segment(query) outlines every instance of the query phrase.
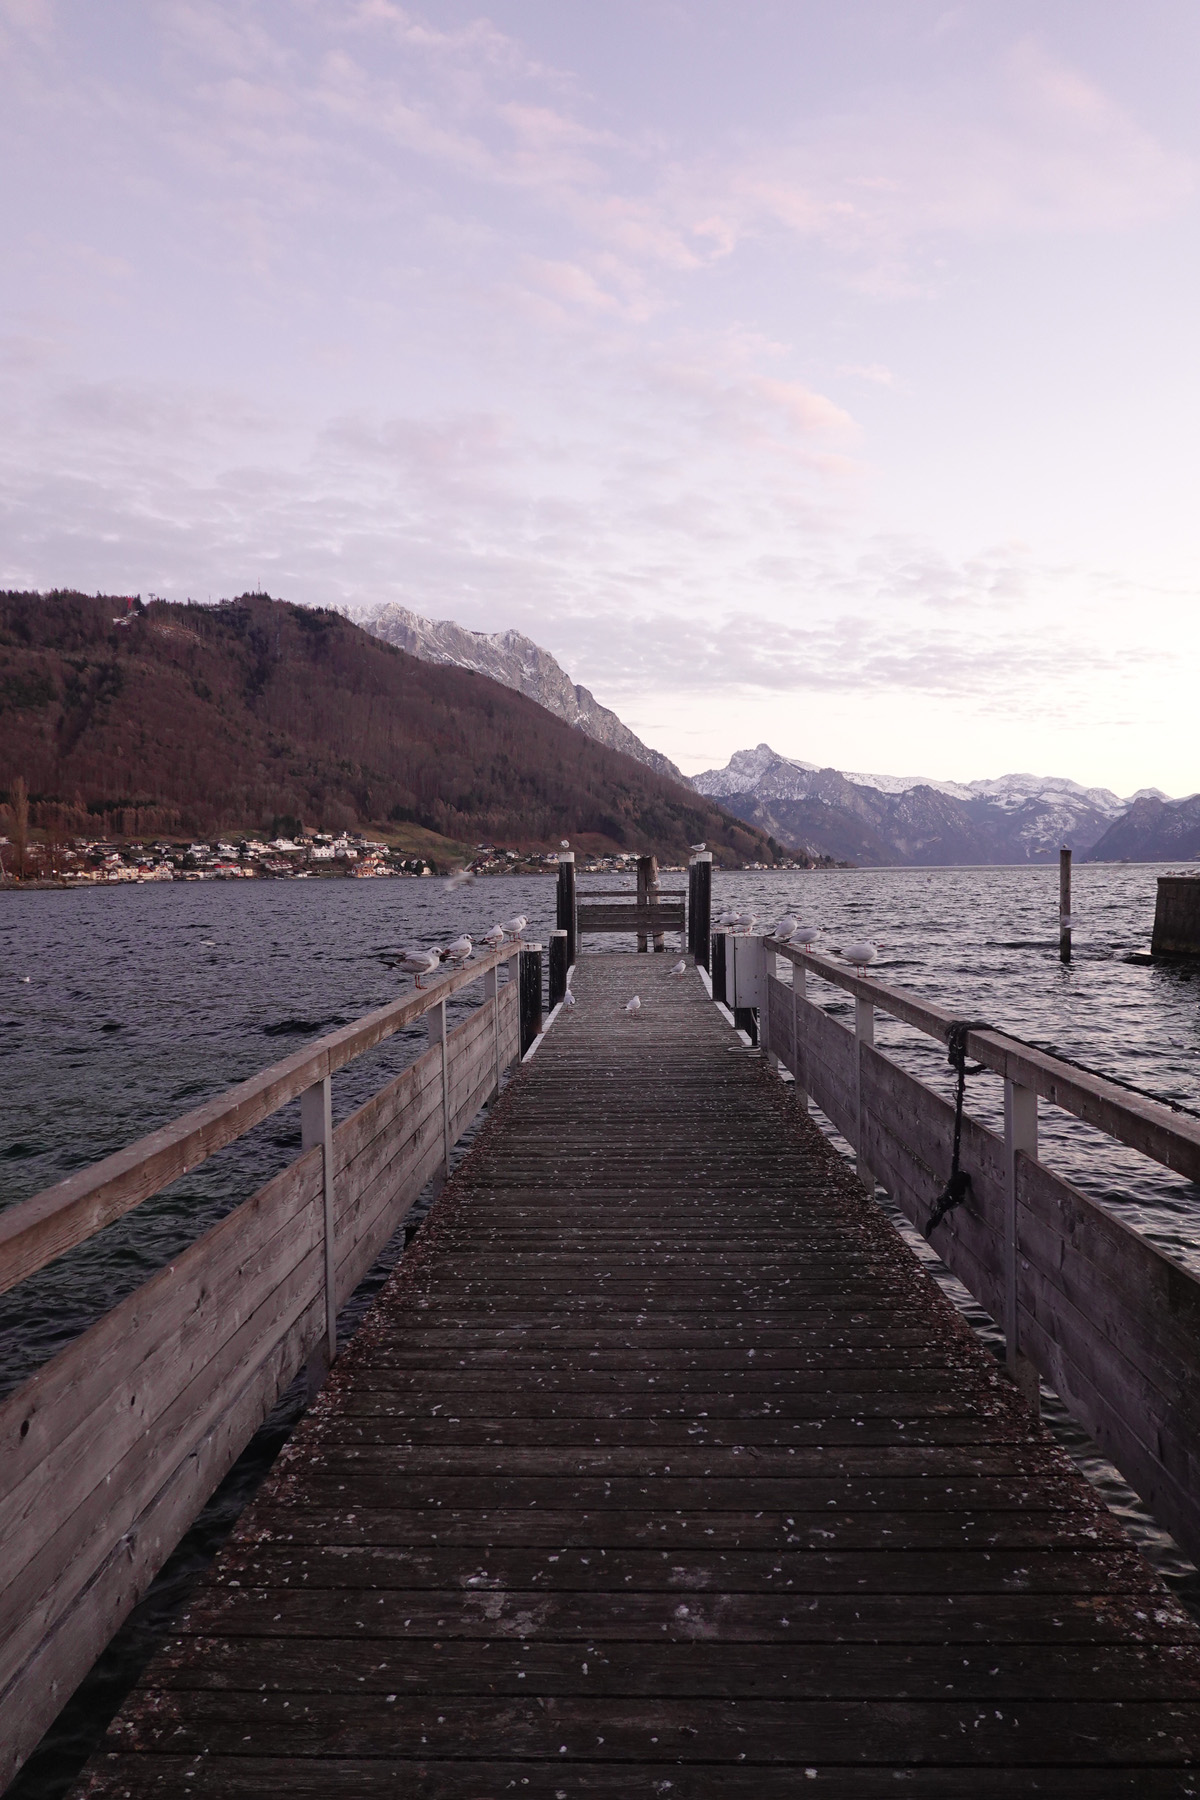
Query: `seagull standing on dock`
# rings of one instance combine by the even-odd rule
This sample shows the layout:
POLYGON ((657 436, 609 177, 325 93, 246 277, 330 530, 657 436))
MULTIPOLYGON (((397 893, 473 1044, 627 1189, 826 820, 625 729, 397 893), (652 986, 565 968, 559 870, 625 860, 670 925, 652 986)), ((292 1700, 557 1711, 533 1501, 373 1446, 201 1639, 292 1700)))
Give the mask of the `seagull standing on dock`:
POLYGON ((681 958, 674 965, 668 973, 673 977, 681 977, 687 974, 687 964, 685 959, 681 958))
POLYGON ((808 949, 820 934, 819 927, 812 924, 801 923, 796 926, 794 935, 796 939, 804 948, 808 949))
POLYGON ((515 940, 519 940, 528 922, 527 915, 518 915, 508 921, 503 922, 500 928, 503 933, 515 940))
POLYGON ((636 1020, 640 1012, 641 1006, 640 997, 636 995, 627 1002, 624 1010, 629 1020, 636 1020))
POLYGON ((414 976, 416 988, 422 988, 422 977, 427 977, 440 967, 441 957, 437 951, 407 951, 399 958, 397 966, 404 972, 414 976))
POLYGON ((442 954, 445 960, 452 962, 460 966, 470 959, 473 951, 472 940, 468 935, 464 934, 449 945, 442 954))
POLYGON ((573 1008, 576 1004, 576 1000, 574 995, 569 986, 564 993, 563 1002, 564 1006, 569 1009, 573 1008))
POLYGON ((876 946, 868 940, 847 945, 843 952, 844 958, 857 968, 861 973, 869 963, 873 961, 877 953, 876 946))

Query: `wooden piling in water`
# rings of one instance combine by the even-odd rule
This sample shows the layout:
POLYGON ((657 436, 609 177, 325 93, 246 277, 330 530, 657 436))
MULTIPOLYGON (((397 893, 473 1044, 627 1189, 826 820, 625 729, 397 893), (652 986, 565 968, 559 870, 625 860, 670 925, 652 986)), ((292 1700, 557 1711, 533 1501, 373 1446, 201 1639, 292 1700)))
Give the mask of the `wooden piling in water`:
POLYGON ((1196 874, 1160 876, 1157 881, 1156 906, 1151 948, 1153 955, 1200 957, 1200 872, 1196 874))
POLYGON ((1065 964, 1070 963, 1072 951, 1071 880, 1072 853, 1070 847, 1064 846, 1060 849, 1059 870, 1059 948, 1061 961, 1065 964))

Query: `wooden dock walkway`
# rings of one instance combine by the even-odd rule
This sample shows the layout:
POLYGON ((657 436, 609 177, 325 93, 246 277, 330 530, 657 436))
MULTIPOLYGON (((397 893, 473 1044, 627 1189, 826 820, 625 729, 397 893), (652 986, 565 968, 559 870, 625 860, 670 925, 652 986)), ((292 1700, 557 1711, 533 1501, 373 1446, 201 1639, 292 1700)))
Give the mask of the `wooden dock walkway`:
POLYGON ((663 958, 583 957, 576 996, 510 1087, 181 1623, 120 1716, 78 1791, 92 1800, 187 1794, 206 1800, 497 1800, 508 1793, 538 1800, 793 1800, 793 1796, 1187 1796, 1200 1792, 1200 1636, 782 1084, 740 1044, 693 974, 672 981, 663 958), (622 1005, 636 987, 644 1009, 628 1023, 622 1005))

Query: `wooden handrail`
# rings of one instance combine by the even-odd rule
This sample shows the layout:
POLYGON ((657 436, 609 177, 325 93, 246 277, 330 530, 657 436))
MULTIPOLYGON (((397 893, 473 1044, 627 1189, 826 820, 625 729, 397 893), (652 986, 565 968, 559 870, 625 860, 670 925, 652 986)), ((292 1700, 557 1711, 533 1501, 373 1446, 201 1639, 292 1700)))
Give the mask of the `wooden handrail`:
MULTIPOLYGON (((1166 1107, 1006 1036, 1002 1031, 970 1033, 967 1042, 968 1055, 1005 1079, 1035 1090, 1041 1097, 1190 1180, 1200 1182, 1200 1124, 1166 1107)), ((853 971, 825 956, 766 937, 767 952, 779 955, 895 1018, 945 1042, 957 1014, 853 971)))
POLYGON ((193 1169, 313 1085, 423 1016, 425 1012, 511 957, 515 947, 508 945, 486 952, 430 987, 392 1001, 251 1077, 168 1124, 0 1213, 0 1294, 8 1290, 193 1169))

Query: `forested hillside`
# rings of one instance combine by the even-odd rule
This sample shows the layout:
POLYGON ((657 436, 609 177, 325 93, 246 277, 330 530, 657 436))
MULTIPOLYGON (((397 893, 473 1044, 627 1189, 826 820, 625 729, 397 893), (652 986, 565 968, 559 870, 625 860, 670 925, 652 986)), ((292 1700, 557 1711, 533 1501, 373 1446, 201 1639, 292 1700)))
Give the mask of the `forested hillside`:
POLYGON ((482 675, 421 662, 330 611, 309 610, 254 594, 214 607, 56 593, 45 595, 0 593, 0 797, 22 775, 29 787, 33 824, 73 834, 97 829, 101 820, 117 835, 263 830, 289 820, 329 830, 413 822, 458 843, 553 847, 565 835, 585 848, 653 851, 677 861, 690 843, 705 838, 719 861, 772 860, 763 835, 723 813, 714 803, 597 743, 519 694, 482 675))

